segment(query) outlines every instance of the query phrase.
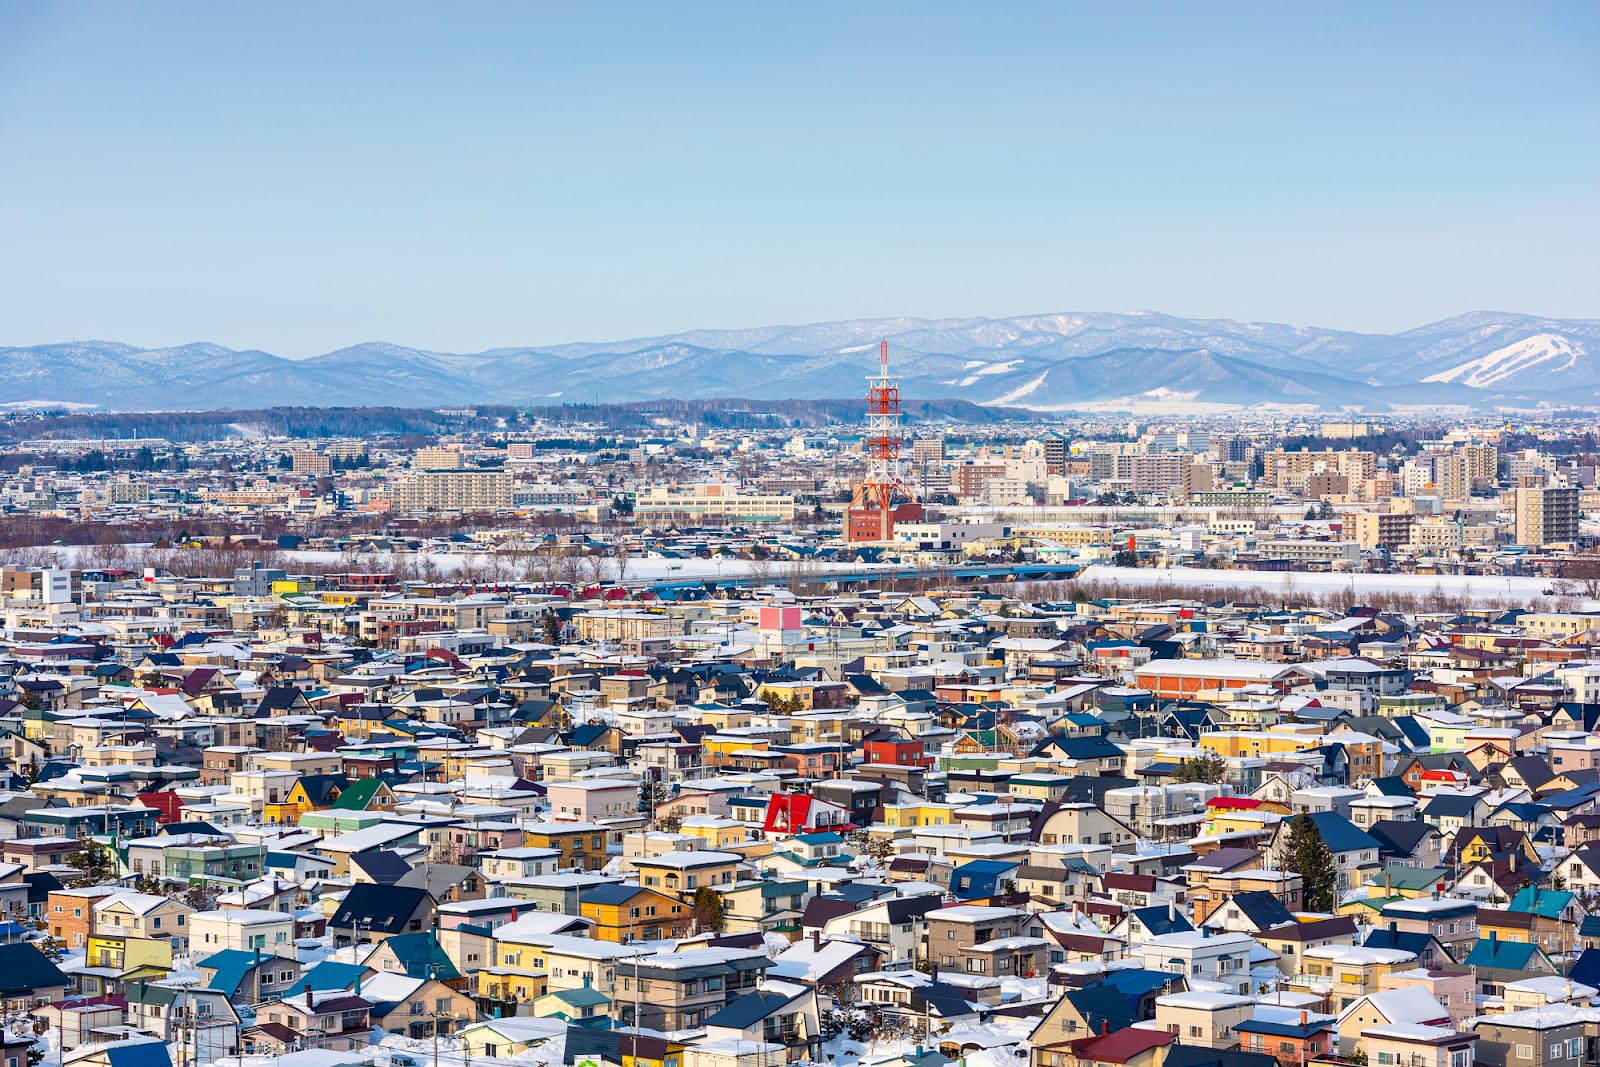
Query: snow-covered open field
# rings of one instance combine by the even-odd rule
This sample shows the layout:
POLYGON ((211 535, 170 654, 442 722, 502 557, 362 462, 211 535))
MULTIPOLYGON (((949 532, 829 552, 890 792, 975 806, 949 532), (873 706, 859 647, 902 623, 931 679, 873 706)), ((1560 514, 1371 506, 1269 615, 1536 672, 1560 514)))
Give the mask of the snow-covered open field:
POLYGON ((1452 598, 1468 598, 1479 603, 1505 600, 1537 606, 1557 599, 1544 593, 1551 588, 1550 579, 1528 577, 1380 574, 1317 572, 1292 572, 1282 573, 1176 567, 1172 568, 1128 568, 1094 564, 1083 571, 1080 578, 1101 583, 1123 584, 1131 590, 1155 584, 1230 587, 1246 586, 1276 593, 1288 587, 1303 593, 1322 595, 1350 590, 1358 595, 1382 592, 1425 596, 1437 590, 1452 598))
MULTIPOLYGON (((627 560, 626 580, 666 580, 744 577, 758 571, 779 583, 799 572, 809 578, 840 572, 880 571, 886 574, 912 569, 908 565, 892 563, 879 564, 819 562, 798 564, 774 561, 763 564, 743 559, 654 559, 635 556, 627 560)), ((516 561, 512 556, 487 553, 406 553, 390 557, 380 554, 347 554, 330 551, 293 551, 274 552, 274 558, 287 562, 380 569, 392 564, 416 565, 426 559, 444 573, 468 566, 485 566, 496 561, 514 566, 516 561)), ((52 546, 25 550, 31 553, 54 553, 61 562, 75 564, 93 550, 92 546, 52 546)), ((176 552, 172 558, 182 563, 183 552, 176 552)))

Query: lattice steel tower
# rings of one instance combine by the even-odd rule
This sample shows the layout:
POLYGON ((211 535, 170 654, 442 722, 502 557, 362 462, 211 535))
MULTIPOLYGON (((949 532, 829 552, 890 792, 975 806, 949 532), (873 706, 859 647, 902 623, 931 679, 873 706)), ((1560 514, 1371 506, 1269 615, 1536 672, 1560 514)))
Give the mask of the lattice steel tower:
POLYGON ((897 496, 902 503, 915 501, 915 494, 902 479, 900 466, 902 410, 898 379, 889 375, 888 343, 880 341, 880 373, 868 379, 868 435, 865 442, 869 461, 867 477, 858 487, 853 497, 846 525, 846 540, 886 540, 892 530, 897 496))

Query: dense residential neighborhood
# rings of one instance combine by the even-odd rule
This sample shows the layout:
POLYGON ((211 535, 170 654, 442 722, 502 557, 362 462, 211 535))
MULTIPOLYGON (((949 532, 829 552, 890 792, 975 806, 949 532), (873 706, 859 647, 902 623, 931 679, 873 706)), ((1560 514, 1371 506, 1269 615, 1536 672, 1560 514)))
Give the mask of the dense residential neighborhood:
POLYGON ((1269 1063, 1524 1067, 1597 1061, 1600 984, 1600 664, 1591 659, 1600 613, 1468 605, 1403 611, 1294 601, 1092 597, 1076 582, 897 583, 608 581, 605 593, 550 583, 406 579, 373 570, 299 574, 253 562, 220 579, 158 567, 6 569, 0 883, 9 921, 0 952, 11 1056, 54 1064, 417 1063, 421 1060, 722 1067, 807 1063, 1269 1067, 1269 1063))
POLYGON ((1573 427, 1439 429, 1359 423, 1195 430, 1089 422, 1078 435, 970 427, 907 439, 877 407, 869 438, 672 424, 632 439, 599 423, 451 411, 455 431, 399 437, 60 438, 54 417, 11 416, 15 473, 0 479, 0 894, 7 1067, 311 1067, 527 1064, 545 1067, 1018 1067, 1600 1067, 1600 642, 1597 462, 1573 427))

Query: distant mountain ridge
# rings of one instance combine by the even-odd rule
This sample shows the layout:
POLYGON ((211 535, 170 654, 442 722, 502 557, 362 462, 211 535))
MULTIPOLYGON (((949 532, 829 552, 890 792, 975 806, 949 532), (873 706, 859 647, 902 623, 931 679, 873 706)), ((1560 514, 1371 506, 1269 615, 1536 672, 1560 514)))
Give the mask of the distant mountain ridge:
POLYGON ((705 398, 816 399, 846 396, 877 367, 877 341, 887 338, 907 402, 945 398, 1047 411, 1157 409, 1275 405, 1382 411, 1398 406, 1600 407, 1600 320, 1553 319, 1512 313, 1474 312, 1395 334, 1371 334, 1276 324, 1186 318, 1141 312, 1047 314, 998 319, 870 319, 737 330, 702 330, 621 341, 494 349, 472 354, 433 352, 385 342, 368 342, 300 361, 205 343, 154 349, 97 341, 0 348, 0 405, 80 405, 111 410, 208 410, 292 405, 421 407, 483 403, 545 404, 705 398))

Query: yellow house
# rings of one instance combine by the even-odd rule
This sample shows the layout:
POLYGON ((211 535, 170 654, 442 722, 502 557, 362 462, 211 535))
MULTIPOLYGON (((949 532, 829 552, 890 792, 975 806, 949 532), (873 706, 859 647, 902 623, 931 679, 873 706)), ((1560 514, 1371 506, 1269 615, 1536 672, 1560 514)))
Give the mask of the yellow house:
POLYGON ((1200 737, 1200 746, 1210 752, 1226 758, 1287 755, 1317 748, 1326 740, 1319 734, 1278 730, 1242 731, 1203 732, 1200 737))
MULTIPOLYGON (((842 713, 822 711, 795 717, 790 720, 790 744, 837 742, 843 735, 848 717, 842 713)), ((809 709, 812 696, 810 686, 806 684, 804 698, 809 709)), ((774 684, 764 684, 762 689, 775 688, 774 684)))
POLYGON ((1306 949, 1302 956, 1301 973, 1290 981, 1291 987, 1327 987, 1332 990, 1327 994, 1330 1012, 1340 1013, 1365 994, 1379 991, 1378 981, 1383 975, 1416 968, 1418 956, 1414 953, 1397 949, 1325 945, 1306 949))
POLYGON ((704 763, 709 768, 727 767, 736 763, 734 753, 745 750, 769 751, 771 742, 764 738, 758 739, 744 736, 712 734, 704 737, 701 742, 704 763))
POLYGON ((1271 831, 1284 818, 1282 814, 1257 810, 1243 810, 1211 809, 1205 827, 1206 834, 1211 835, 1240 832, 1271 831))
POLYGON ((754 720, 754 712, 747 706, 729 706, 714 704, 695 705, 695 711, 699 713, 701 723, 717 730, 743 728, 749 728, 754 720))
POLYGON ((736 820, 711 816, 689 816, 681 819, 678 833, 695 837, 705 842, 707 847, 713 850, 733 849, 759 837, 759 827, 736 820))
POLYGON ((608 862, 607 846, 608 828, 597 824, 572 822, 555 822, 528 823, 524 827, 525 847, 557 849, 561 854, 556 866, 563 869, 572 868, 588 871, 599 870, 608 862))
POLYGON ((359 606, 372 599, 374 595, 373 591, 359 590, 324 590, 316 594, 319 600, 326 604, 338 606, 359 606))
POLYGON ((316 580, 310 577, 303 577, 299 578, 289 578, 274 580, 271 585, 271 595, 278 596, 304 594, 315 592, 316 580))
POLYGON ((513 946, 503 953, 497 947, 495 964, 476 971, 476 994, 479 999, 498 1001, 524 1003, 544 995, 547 988, 547 975, 542 954, 538 954, 537 962, 522 963, 522 959, 537 953, 531 946, 513 946), (501 964, 502 958, 518 962, 501 964))
POLYGON ((305 775, 298 780, 282 804, 264 804, 263 815, 269 822, 297 824, 301 816, 311 811, 328 809, 348 783, 342 775, 305 775))
POLYGON ((738 880, 738 866, 743 858, 733 853, 707 851, 665 853, 659 856, 634 858, 633 862, 643 886, 690 900, 700 888, 719 888, 731 886, 738 880))
POLYGON ((125 983, 142 979, 157 980, 166 978, 172 970, 173 948, 171 939, 143 937, 110 933, 93 933, 87 939, 85 964, 91 970, 84 975, 85 991, 98 995, 111 988, 111 983, 125 983))
MULTIPOLYGON (((1461 853, 1461 866, 1466 866, 1486 860, 1495 851, 1490 841, 1486 841, 1483 835, 1472 828, 1465 828, 1461 833, 1460 849, 1461 853)), ((1540 862, 1536 852, 1531 844, 1524 837, 1518 847, 1529 862, 1536 863, 1540 862)))
POLYGON ((596 923, 590 935, 601 940, 624 943, 640 940, 647 941, 681 938, 689 932, 691 913, 689 905, 675 898, 653 890, 626 884, 615 884, 591 888, 580 900, 580 916, 596 923))
POLYGON ((884 805, 884 822, 888 827, 907 828, 950 825, 954 822, 954 816, 957 806, 923 801, 923 802, 884 805))
POLYGON ((1275 703, 1254 703, 1241 702, 1228 705, 1222 709, 1232 727, 1237 730, 1261 730, 1278 722, 1281 716, 1279 706, 1275 703))

